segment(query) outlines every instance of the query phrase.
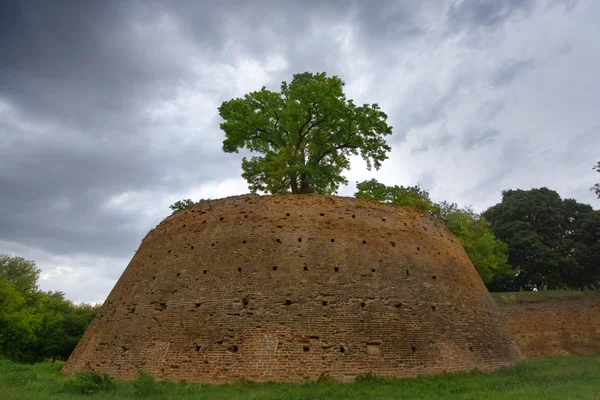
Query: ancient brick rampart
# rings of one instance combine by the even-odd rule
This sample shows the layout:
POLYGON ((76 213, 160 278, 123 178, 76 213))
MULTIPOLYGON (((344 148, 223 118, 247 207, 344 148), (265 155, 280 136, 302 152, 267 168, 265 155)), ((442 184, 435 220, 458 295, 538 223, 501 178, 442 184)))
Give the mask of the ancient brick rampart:
POLYGON ((500 305, 505 314, 509 325, 523 351, 527 357, 543 357, 573 355, 600 354, 600 294, 594 295, 580 296, 548 301, 541 299, 536 302, 530 302, 500 305))
POLYGON ((348 382, 358 375, 370 372, 382 377, 407 376, 474 369, 491 370, 524 359, 495 302, 489 294, 459 242, 434 219, 411 208, 400 208, 371 201, 329 196, 264 196, 248 195, 201 203, 192 209, 168 217, 146 237, 66 365, 64 373, 89 369, 123 379, 134 378, 141 369, 160 379, 219 383, 244 379, 259 381, 301 381, 326 375, 348 382))

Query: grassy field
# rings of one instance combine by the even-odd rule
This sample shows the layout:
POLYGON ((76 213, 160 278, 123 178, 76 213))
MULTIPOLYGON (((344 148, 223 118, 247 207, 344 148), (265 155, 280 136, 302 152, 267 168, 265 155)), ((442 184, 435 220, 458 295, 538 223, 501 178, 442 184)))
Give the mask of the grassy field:
POLYGON ((600 297, 600 290, 574 291, 548 290, 549 291, 507 292, 490 293, 495 300, 500 304, 531 303, 554 302, 558 302, 572 300, 591 300, 600 297))
POLYGON ((61 364, 44 363, 33 365, 23 365, 0 360, 0 399, 6 400, 17 399, 134 399, 142 398, 153 399, 353 399, 484 399, 488 400, 503 399, 600 399, 600 356, 580 356, 555 358, 533 359, 525 363, 490 374, 476 372, 429 377, 398 379, 388 379, 364 378, 352 384, 344 384, 333 382, 316 382, 301 384, 268 383, 264 384, 243 383, 221 386, 213 386, 183 383, 156 382, 146 375, 133 382, 112 381, 96 374, 82 375, 76 379, 63 377, 60 373, 61 364))

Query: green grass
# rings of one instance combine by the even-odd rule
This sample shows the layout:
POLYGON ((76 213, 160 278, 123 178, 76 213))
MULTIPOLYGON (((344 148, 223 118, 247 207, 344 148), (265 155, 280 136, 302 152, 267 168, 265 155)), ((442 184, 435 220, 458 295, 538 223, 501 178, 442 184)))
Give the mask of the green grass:
POLYGON ((296 384, 272 383, 261 384, 245 383, 217 386, 181 383, 155 382, 151 377, 144 375, 134 382, 113 381, 96 374, 85 374, 73 379, 60 375, 61 364, 44 363, 33 365, 23 365, 0 360, 0 399, 6 400, 49 399, 238 399, 445 399, 484 399, 488 400, 505 399, 600 399, 600 356, 579 356, 554 358, 532 359, 527 362, 489 374, 475 372, 460 374, 446 374, 441 376, 398 379, 377 379, 373 377, 350 384, 327 382, 296 384))
POLYGON ((538 291, 518 292, 490 293, 495 300, 500 304, 534 303, 551 302, 556 302, 576 300, 585 300, 600 297, 600 290, 577 291, 547 290, 549 291, 538 291))

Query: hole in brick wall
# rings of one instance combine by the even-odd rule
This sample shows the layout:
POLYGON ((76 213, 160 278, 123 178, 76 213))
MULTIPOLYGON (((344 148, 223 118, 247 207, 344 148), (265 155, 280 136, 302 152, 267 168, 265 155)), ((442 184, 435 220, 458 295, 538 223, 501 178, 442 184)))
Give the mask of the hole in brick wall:
POLYGON ((382 222, 385 222, 387 220, 384 218, 382 218, 382 222))
POLYGON ((201 303, 195 303, 195 308, 199 308, 201 305, 201 303))
POLYGON ((288 299, 285 301, 285 305, 289 305, 287 306, 291 305, 291 301, 292 300, 288 299))
POLYGON ((470 346, 469 349, 472 353, 474 350, 472 346, 470 346))
POLYGON ((394 247, 396 246, 396 242, 392 241, 390 242, 393 248, 394 247))
POLYGON ((334 272, 339 272, 339 267, 334 267, 334 272))
POLYGON ((168 250, 168 253, 171 253, 171 250, 168 250))
POLYGON ((381 354, 381 345, 378 343, 367 343, 366 348, 368 354, 376 355, 381 354))
POLYGON ((436 311, 436 306, 431 306, 432 311, 436 311))
POLYGON ((153 276, 152 280, 155 280, 156 278, 156 276, 153 276))
POLYGON ((220 221, 223 221, 224 219, 224 217, 220 217, 220 221))
POLYGON ((423 228, 426 232, 427 230, 427 229, 424 225, 423 228))
POLYGON ((245 244, 248 242, 245 240, 243 240, 242 243, 245 244))
POLYGON ((177 274, 177 277, 180 277, 181 273, 179 271, 177 274))
POLYGON ((345 353, 345 348, 342 346, 340 346, 340 353, 345 353))
POLYGON ((406 222, 402 223, 405 225, 403 226, 407 226, 407 223, 406 222))
POLYGON ((356 217, 353 213, 352 218, 356 218, 356 217))
POLYGON ((281 243, 281 241, 279 238, 277 239, 276 240, 277 243, 281 243))
POLYGON ((363 308, 367 305, 366 304, 365 302, 361 302, 360 305, 361 308, 363 308))
POLYGON ((326 214, 324 213, 319 213, 320 216, 324 216, 326 214))
POLYGON ((420 251, 420 247, 417 247, 417 251, 420 251))
POLYGON ((122 351, 126 352, 128 350, 127 346, 123 346, 125 345, 121 346, 122 351))
POLYGON ((417 349, 415 346, 412 346, 411 349, 413 353, 415 353, 417 349))
POLYGON ((364 240, 363 239, 362 244, 366 244, 366 240, 364 240))
POLYGON ((431 276, 431 278, 435 280, 436 278, 437 280, 437 276, 435 275, 431 276))
POLYGON ((189 247, 193 250, 194 248, 193 244, 192 246, 189 247))
POLYGON ((327 306, 328 302, 325 300, 322 301, 322 306, 327 306))
POLYGON ((208 274, 206 273, 209 271, 205 270, 203 272, 204 274, 208 274))
POLYGON ((302 238, 300 238, 302 237, 298 238, 298 242, 302 242, 302 238))
POLYGON ((304 346, 303 349, 304 352, 309 352, 309 347, 308 346, 304 346))
POLYGON ((273 266, 272 269, 274 271, 276 271, 278 267, 277 266, 273 266))
POLYGON ((373 272, 376 272, 375 268, 373 268, 372 267, 371 272, 375 273, 373 272))
POLYGON ((332 238, 331 240, 330 238, 330 242, 333 243, 335 242, 335 239, 332 238))
POLYGON ((242 268, 240 267, 238 267, 238 272, 242 273, 240 272, 242 272, 242 268))
POLYGON ((242 304, 245 306, 247 306, 249 303, 249 299, 246 297, 245 296, 242 300, 242 304))
POLYGON ((228 350, 233 353, 237 353, 238 349, 238 346, 236 345, 232 345, 228 347, 228 350))
POLYGON ((305 270, 303 271, 305 271, 309 270, 308 269, 307 265, 306 267, 305 265, 303 269, 305 270))
POLYGON ((399 309, 402 308, 402 303, 398 303, 394 306, 399 309))
POLYGON ((215 243, 211 243, 211 247, 214 247, 215 243))
POLYGON ((197 353, 198 352, 201 350, 201 346, 199 345, 195 345, 195 349, 197 353))
POLYGON ((406 272, 406 276, 410 276, 410 272, 407 268, 406 272))
POLYGON ((286 216, 289 217, 290 215, 290 213, 286 213, 286 216))
POLYGON ((186 224, 183 224, 182 227, 185 228, 186 226, 186 224))

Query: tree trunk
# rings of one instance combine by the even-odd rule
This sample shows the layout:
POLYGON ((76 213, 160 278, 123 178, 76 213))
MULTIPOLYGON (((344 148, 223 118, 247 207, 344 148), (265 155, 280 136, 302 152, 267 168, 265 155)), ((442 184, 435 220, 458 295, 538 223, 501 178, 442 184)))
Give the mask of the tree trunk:
POLYGON ((298 194, 299 192, 299 190, 297 182, 297 178, 296 176, 292 176, 290 179, 291 189, 292 194, 298 194))
POLYGON ((308 194, 312 193, 312 190, 309 183, 306 175, 302 175, 301 178, 300 194, 308 194))

